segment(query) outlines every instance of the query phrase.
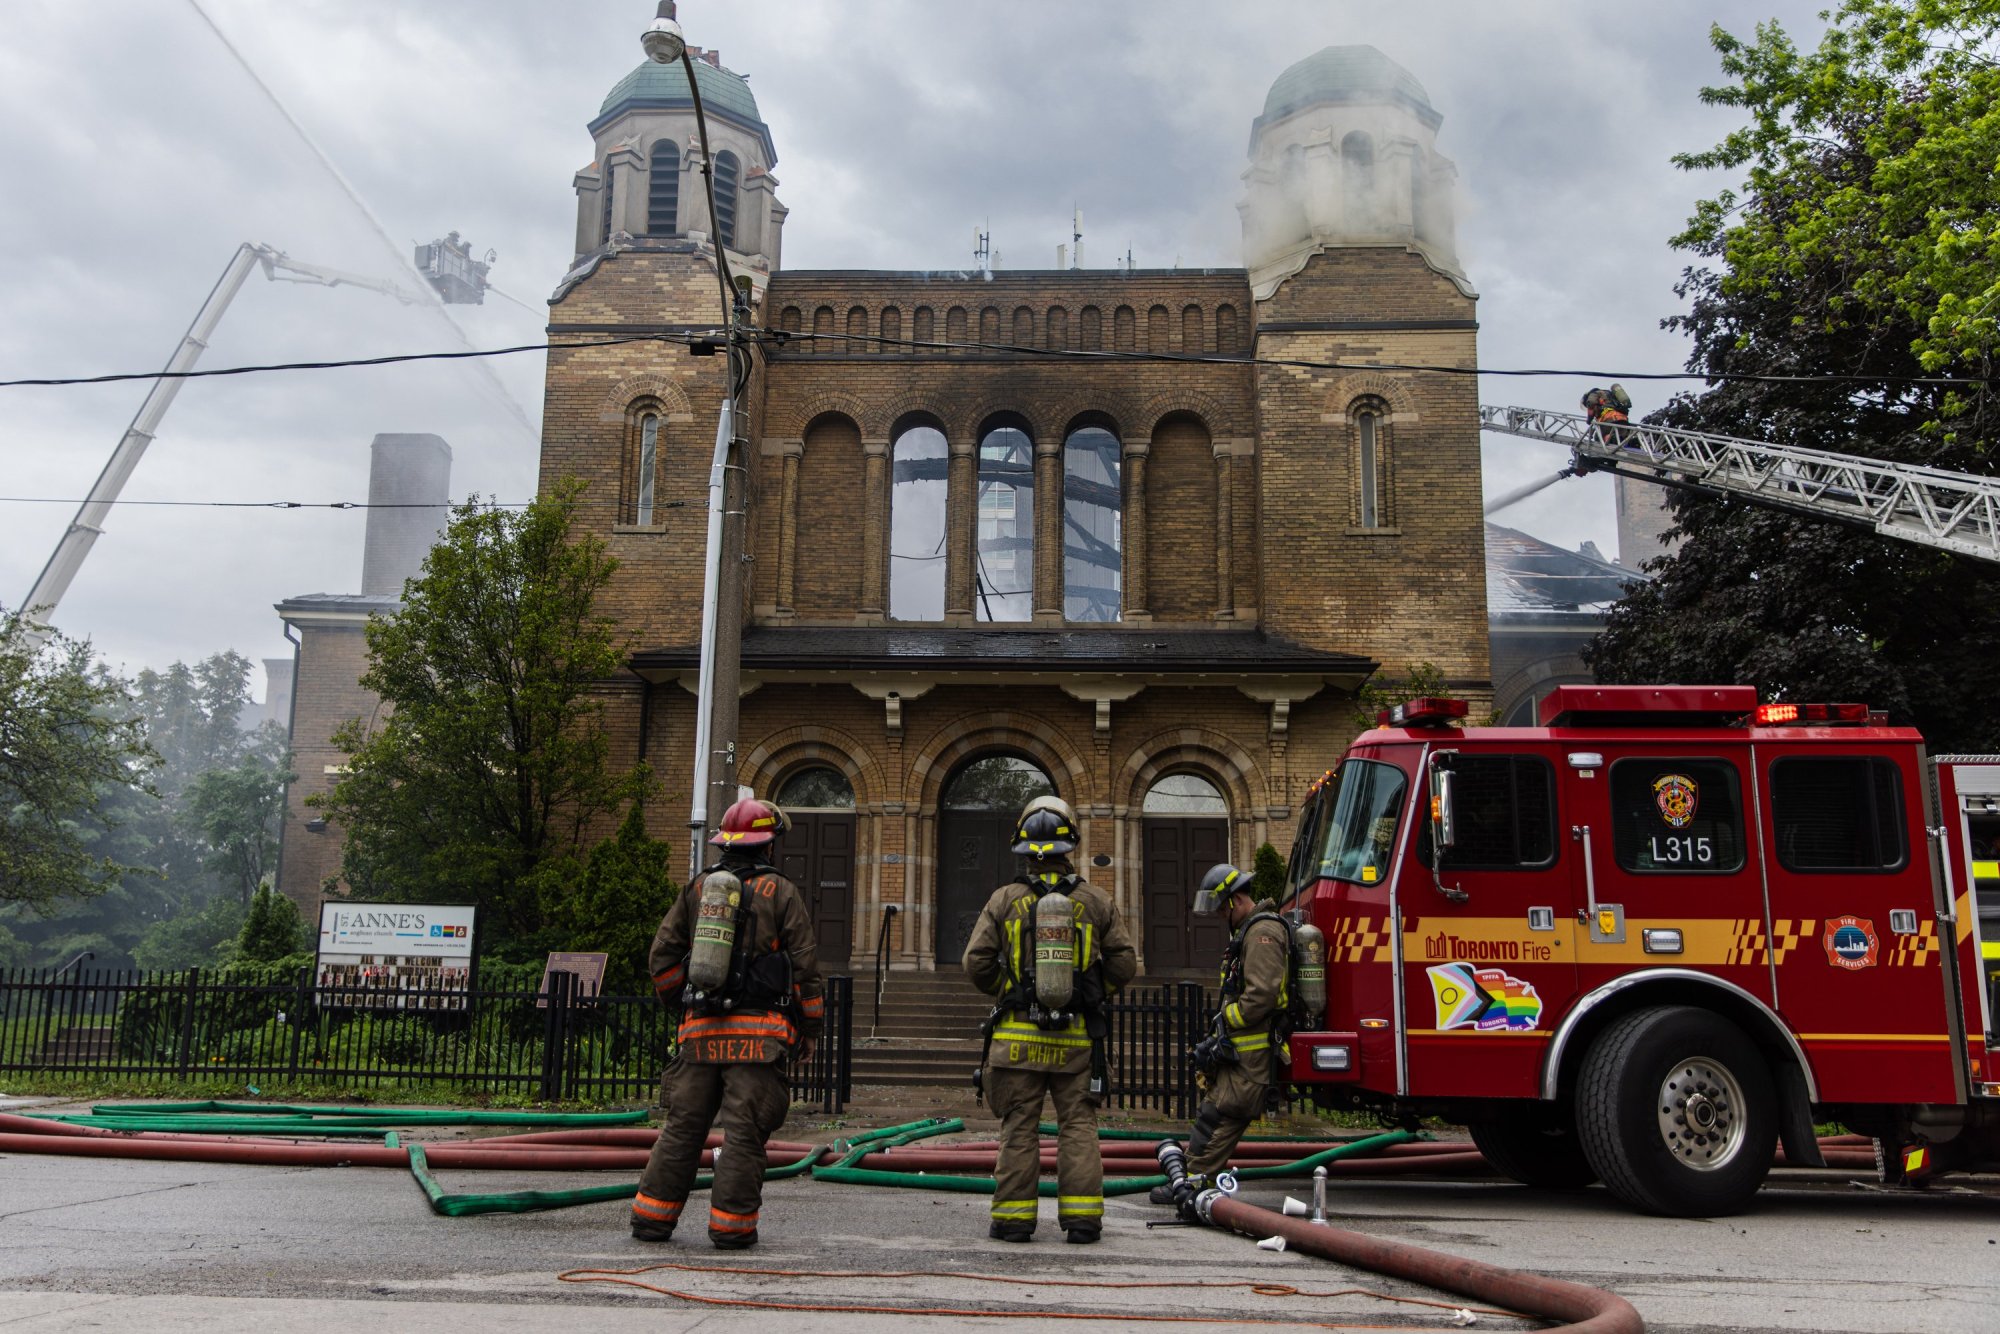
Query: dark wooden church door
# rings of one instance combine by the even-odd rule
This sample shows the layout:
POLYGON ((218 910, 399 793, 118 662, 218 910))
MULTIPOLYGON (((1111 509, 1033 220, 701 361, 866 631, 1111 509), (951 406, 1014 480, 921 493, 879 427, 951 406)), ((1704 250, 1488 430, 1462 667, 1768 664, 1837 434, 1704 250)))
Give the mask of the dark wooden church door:
POLYGON ((1142 823, 1143 858, 1144 952, 1146 969, 1150 974, 1195 970, 1210 976, 1216 971, 1228 936, 1223 916, 1196 917, 1191 910, 1195 891, 1208 868, 1228 859, 1228 821, 1222 817, 1145 817, 1142 823))
POLYGON ((778 846, 778 868, 805 896, 815 933, 821 970, 846 968, 852 955, 855 829, 855 816, 844 812, 794 812, 791 831, 778 846))

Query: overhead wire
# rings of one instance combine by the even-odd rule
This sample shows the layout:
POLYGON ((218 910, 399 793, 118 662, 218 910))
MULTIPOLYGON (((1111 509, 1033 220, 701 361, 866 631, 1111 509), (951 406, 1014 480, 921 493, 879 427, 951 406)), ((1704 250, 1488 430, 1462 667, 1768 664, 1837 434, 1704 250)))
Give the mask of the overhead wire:
MULTIPOLYGON (((386 509, 457 509, 468 501, 415 502, 357 502, 349 501, 309 502, 295 501, 130 499, 122 498, 98 503, 122 506, 296 509, 359 510, 386 509)), ((73 505, 86 502, 70 498, 17 496, 0 496, 0 503, 35 503, 73 505)), ((477 500, 481 508, 525 508, 533 502, 505 502, 477 500)), ((684 501, 658 503, 655 508, 674 508, 684 506, 684 501)))

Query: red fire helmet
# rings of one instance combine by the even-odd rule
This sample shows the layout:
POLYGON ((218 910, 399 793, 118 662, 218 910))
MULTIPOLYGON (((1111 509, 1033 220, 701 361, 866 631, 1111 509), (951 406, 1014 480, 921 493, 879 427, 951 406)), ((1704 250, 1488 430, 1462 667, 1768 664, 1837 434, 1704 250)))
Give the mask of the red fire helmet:
POLYGON ((721 825, 708 841, 717 847, 755 847, 769 844, 777 837, 780 830, 779 820, 770 806, 756 798, 736 801, 725 813, 721 825))

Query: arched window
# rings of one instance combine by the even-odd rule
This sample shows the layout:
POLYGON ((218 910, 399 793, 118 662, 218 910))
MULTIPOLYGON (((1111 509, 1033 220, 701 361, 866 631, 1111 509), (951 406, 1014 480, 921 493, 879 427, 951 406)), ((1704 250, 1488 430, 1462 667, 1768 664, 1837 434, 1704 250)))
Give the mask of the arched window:
POLYGON ((846 776, 832 767, 821 765, 802 770, 788 777, 780 787, 776 799, 778 805, 789 810, 853 810, 855 803, 853 789, 846 776))
POLYGON ((1048 311, 1046 323, 1046 346, 1052 350, 1066 350, 1069 345, 1069 317, 1065 307, 1055 306, 1048 311))
POLYGON ((1001 315, 997 307, 987 306, 982 309, 980 316, 979 333, 980 341, 987 344, 998 344, 1001 340, 1001 315))
POLYGON ((1342 188, 1347 225, 1357 231, 1367 230, 1375 214, 1374 196, 1375 184, 1374 151, 1372 141, 1365 132, 1355 131, 1346 135, 1341 144, 1342 188))
POLYGON ((1117 622, 1120 618, 1122 528, 1121 447, 1115 434, 1101 426, 1092 425, 1073 430, 1064 444, 1063 551, 1065 619, 1079 622, 1117 622))
POLYGON ((964 345, 967 341, 967 312, 963 306, 952 306, 947 313, 946 342, 956 345, 964 345))
POLYGON ((1148 316, 1147 351, 1152 352, 1170 351, 1170 313, 1165 305, 1154 305, 1149 309, 1148 316))
POLYGON ((1189 354, 1197 354, 1205 351, 1204 312, 1199 305, 1190 304, 1184 308, 1182 316, 1182 350, 1189 354))
POLYGON ((803 322, 801 309, 795 305, 788 305, 782 310, 779 326, 784 331, 796 333, 802 330, 803 322))
POLYGON ((714 159, 713 180, 715 195, 715 223, 716 239, 720 245, 732 249, 736 247, 738 192, 741 174, 739 161, 734 154, 725 150, 716 154, 714 159))
MULTIPOLYGON (((918 344, 928 344, 934 341, 934 318, 932 308, 920 305, 913 314, 912 340, 918 344)), ((932 353, 934 348, 920 346, 912 349, 913 352, 932 353)))
POLYGON ((823 305, 816 308, 813 320, 813 328, 814 338, 806 341, 805 347, 807 351, 822 354, 830 353, 835 350, 832 344, 832 336, 834 332, 834 313, 832 307, 823 305))
POLYGON ((950 811, 987 811, 1014 816, 1031 800, 1039 796, 1055 794, 1055 788, 1048 775, 1031 761, 1017 756, 1001 754, 985 756, 967 763, 949 778, 941 797, 940 808, 950 811))
POLYGON ((984 622, 1026 622, 1032 617, 1034 576, 1034 457, 1032 439, 1016 426, 1004 425, 989 429, 979 443, 975 537, 976 620, 984 622))
POLYGON ((680 157, 678 146, 672 139, 654 141, 649 155, 648 208, 648 235, 669 236, 676 232, 680 157))
POLYGON ((916 424, 897 433, 892 449, 891 522, 889 587, 890 619, 905 621, 939 621, 944 616, 947 551, 948 446, 943 433, 930 424, 916 424))
POLYGON ((847 335, 846 352, 853 354, 866 352, 866 333, 867 313, 865 308, 857 305, 851 308, 847 316, 846 331, 847 335))
POLYGON ((1159 779, 1148 791, 1143 801, 1142 814, 1155 816, 1228 816, 1228 805, 1221 792, 1207 779, 1195 773, 1175 773, 1159 779))
POLYGON ((1115 351, 1135 351, 1135 336, 1136 316, 1133 307, 1122 305, 1116 308, 1114 315, 1114 337, 1115 351))
POLYGON ((892 305, 884 307, 880 319, 880 343, 877 350, 883 352, 898 353, 908 350, 901 345, 902 333, 901 311, 898 307, 892 305))
POLYGON ((1018 306, 1013 315, 1012 334, 1012 344, 1021 347, 1032 347, 1034 340, 1034 313, 1028 306, 1018 306))
POLYGON ((1079 324, 1079 347, 1084 350, 1095 351, 1102 349, 1102 318, 1100 309, 1094 305, 1088 305, 1081 310, 1079 324))
POLYGON ((1349 410, 1353 444, 1354 503, 1352 512, 1354 524, 1362 529, 1392 528, 1395 523, 1392 480, 1391 430, 1387 406, 1378 399, 1366 398, 1356 402, 1349 410))
POLYGON ((639 526, 652 526, 654 522, 656 481, 658 461, 658 436, 660 419, 656 414, 648 413, 640 419, 640 437, 638 450, 634 516, 632 521, 639 526))
POLYGON ((1216 350, 1223 354, 1233 354, 1238 351, 1237 338, 1237 313, 1233 305, 1224 304, 1218 307, 1216 314, 1216 350))
POLYGON ((600 245, 608 245, 612 236, 613 213, 613 174, 608 159, 600 162, 601 237, 600 245))

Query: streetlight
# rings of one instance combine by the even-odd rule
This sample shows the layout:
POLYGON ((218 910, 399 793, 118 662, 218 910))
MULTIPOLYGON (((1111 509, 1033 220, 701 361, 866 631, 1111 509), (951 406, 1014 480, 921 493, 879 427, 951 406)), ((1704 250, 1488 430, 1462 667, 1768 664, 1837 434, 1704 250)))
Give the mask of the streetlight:
MULTIPOLYGON (((710 480, 696 746, 690 819, 689 874, 700 871, 711 812, 721 813, 734 800, 741 643, 745 441, 736 434, 736 405, 748 379, 747 359, 738 342, 737 315, 742 296, 733 279, 719 235, 712 235, 721 294, 728 381, 718 423, 710 480)), ((696 74, 676 14, 675 0, 660 0, 655 20, 640 35, 647 59, 663 65, 680 61, 688 81, 701 148, 701 165, 712 228, 718 214, 707 130, 696 74)))

